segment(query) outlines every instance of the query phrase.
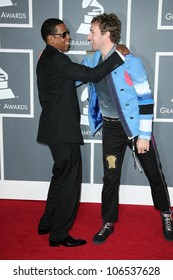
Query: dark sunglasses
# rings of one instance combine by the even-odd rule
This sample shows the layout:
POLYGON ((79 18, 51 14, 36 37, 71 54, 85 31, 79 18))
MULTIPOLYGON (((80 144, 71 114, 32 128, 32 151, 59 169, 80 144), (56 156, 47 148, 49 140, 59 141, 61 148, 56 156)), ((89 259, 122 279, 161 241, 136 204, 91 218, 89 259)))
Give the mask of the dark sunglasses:
POLYGON ((61 34, 55 33, 57 34, 52 34, 52 36, 53 36, 57 35, 62 36, 63 39, 66 38, 67 35, 70 35, 70 31, 68 30, 67 30, 61 34))

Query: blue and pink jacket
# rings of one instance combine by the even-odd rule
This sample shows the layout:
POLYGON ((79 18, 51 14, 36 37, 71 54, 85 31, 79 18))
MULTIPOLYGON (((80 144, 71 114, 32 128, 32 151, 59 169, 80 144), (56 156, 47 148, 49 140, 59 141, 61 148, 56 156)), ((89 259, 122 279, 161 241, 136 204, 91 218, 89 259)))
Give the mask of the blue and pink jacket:
MULTIPOLYGON (((140 58, 137 57, 132 54, 127 54, 125 58, 124 64, 123 64, 117 68, 106 77, 108 82, 109 87, 113 102, 118 113, 122 124, 128 138, 133 138, 137 136, 143 139, 151 139, 154 100, 153 97, 148 80, 146 71, 142 62, 140 58)), ((94 84, 90 83, 88 86, 89 94, 89 108, 88 112, 90 128, 93 135, 99 130, 102 125, 102 115, 99 106, 97 94, 94 84)), ((96 51, 93 55, 86 55, 82 63, 90 67, 94 67, 98 64, 100 56, 101 55, 100 51, 96 51)))

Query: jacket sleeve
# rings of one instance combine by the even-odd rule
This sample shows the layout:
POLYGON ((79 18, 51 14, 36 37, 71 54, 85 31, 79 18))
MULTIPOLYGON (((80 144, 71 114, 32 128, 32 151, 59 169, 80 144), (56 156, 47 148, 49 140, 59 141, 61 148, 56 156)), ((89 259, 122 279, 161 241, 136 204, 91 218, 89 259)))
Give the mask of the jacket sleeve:
POLYGON ((54 61, 56 70, 57 70, 58 75, 64 78, 85 82, 97 82, 104 78, 105 76, 111 72, 116 68, 122 64, 124 63, 122 59, 120 57, 115 51, 106 61, 100 64, 93 68, 92 68, 72 62, 69 57, 62 53, 56 54, 54 61))
POLYGON ((154 101, 147 75, 146 71, 142 62, 140 58, 136 57, 134 57, 130 65, 129 70, 130 68, 129 73, 133 83, 133 85, 136 91, 138 100, 139 108, 139 132, 140 130, 139 138, 147 139, 151 139, 152 125, 153 115, 153 111, 154 101))

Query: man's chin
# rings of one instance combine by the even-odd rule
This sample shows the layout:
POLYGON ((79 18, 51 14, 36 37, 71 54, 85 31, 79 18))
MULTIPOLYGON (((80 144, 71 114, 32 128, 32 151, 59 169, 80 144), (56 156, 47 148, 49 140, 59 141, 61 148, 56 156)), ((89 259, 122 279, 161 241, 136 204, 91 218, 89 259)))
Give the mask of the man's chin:
POLYGON ((69 46, 65 48, 64 52, 68 52, 70 50, 70 46, 69 46))

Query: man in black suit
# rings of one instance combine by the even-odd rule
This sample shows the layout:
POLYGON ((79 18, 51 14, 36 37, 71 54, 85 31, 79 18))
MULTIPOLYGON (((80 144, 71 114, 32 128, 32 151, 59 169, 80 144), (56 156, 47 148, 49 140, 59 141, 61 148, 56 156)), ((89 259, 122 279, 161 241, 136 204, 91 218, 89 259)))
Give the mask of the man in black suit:
POLYGON ((37 66, 37 82, 40 102, 42 110, 40 117, 37 141, 41 143, 47 144, 50 149, 54 162, 52 171, 53 175, 50 183, 45 211, 40 220, 38 228, 38 234, 49 234, 49 246, 56 246, 62 245, 68 247, 84 245, 87 241, 80 239, 76 239, 69 235, 69 231, 73 224, 77 213, 79 203, 82 178, 82 169, 80 145, 84 144, 80 128, 80 111, 76 92, 75 81, 78 80, 85 82, 96 82, 100 80, 115 68, 124 63, 116 51, 112 56, 105 62, 92 69, 72 62, 68 56, 63 53, 69 50, 71 38, 70 33, 63 21, 58 19, 50 18, 43 23, 41 30, 41 34, 46 46, 39 59, 37 66))

